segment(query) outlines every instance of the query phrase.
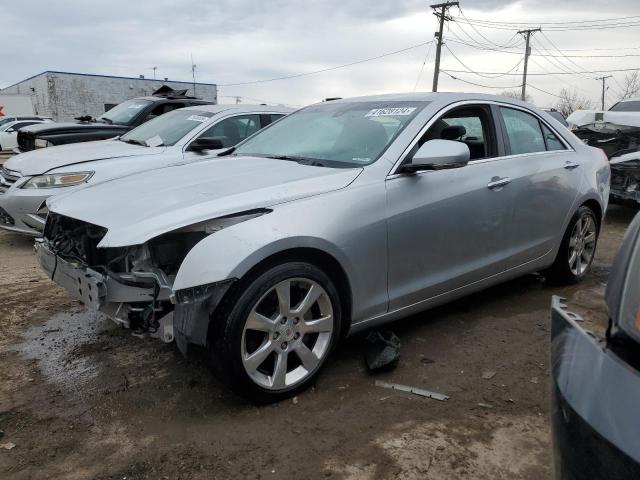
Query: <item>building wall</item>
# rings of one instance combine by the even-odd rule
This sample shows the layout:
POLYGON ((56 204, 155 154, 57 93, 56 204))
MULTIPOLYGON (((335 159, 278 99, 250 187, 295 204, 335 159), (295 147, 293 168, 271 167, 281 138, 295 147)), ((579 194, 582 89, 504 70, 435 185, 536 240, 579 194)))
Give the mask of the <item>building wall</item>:
MULTIPOLYGON (((31 94, 35 109, 38 114, 50 116, 59 121, 70 121, 75 117, 88 114, 97 117, 105 112, 105 105, 112 104, 117 104, 132 98, 149 95, 161 86, 165 84, 175 89, 189 89, 187 95, 193 95, 193 84, 184 82, 165 81, 161 80, 98 76, 51 72, 45 73, 3 89, 3 93, 31 94)), ((216 85, 196 84, 196 96, 203 99, 217 102, 217 89, 216 85)))

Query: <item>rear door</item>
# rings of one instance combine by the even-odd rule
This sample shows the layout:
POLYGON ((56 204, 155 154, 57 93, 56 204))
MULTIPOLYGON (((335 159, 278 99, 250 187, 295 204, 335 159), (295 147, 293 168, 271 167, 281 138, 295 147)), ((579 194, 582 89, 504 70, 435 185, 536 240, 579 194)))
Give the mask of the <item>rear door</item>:
POLYGON ((512 191, 514 206, 511 216, 508 220, 506 233, 510 255, 509 264, 515 266, 534 260, 548 253, 557 243, 563 234, 563 229, 578 194, 582 175, 580 163, 576 153, 553 128, 532 112, 523 108, 512 106, 495 107, 499 120, 503 124, 504 140, 507 155, 504 160, 501 175, 510 179, 510 183, 505 187, 512 191))

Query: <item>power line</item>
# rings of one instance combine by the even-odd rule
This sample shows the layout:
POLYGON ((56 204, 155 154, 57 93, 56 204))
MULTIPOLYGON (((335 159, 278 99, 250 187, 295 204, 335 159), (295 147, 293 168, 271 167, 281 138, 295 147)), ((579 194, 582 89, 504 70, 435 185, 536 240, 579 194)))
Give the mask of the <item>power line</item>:
POLYGON ((326 68, 310 72, 301 73, 267 79, 234 83, 222 84, 218 84, 219 87, 238 86, 264 83, 281 80, 296 78, 307 76, 348 67, 383 58, 395 55, 433 43, 435 41, 431 41, 425 42, 394 51, 385 53, 377 56, 364 59, 336 66, 326 68))
MULTIPOLYGON (((540 22, 534 21, 528 22, 529 24, 544 25, 556 25, 579 24, 586 23, 605 22, 609 22, 623 20, 628 20, 634 18, 640 18, 640 15, 634 16, 619 17, 606 19, 582 20, 576 21, 554 22, 540 22)), ((521 22, 513 22, 495 21, 480 19, 472 19, 466 17, 464 18, 470 21, 500 25, 513 25, 518 26, 525 24, 521 22)))
MULTIPOLYGON (((523 85, 497 86, 492 86, 480 84, 468 81, 455 76, 445 70, 440 70, 454 80, 460 81, 474 86, 493 89, 501 89, 505 90, 519 88, 523 85)), ((470 73, 468 72, 462 72, 465 73, 470 73)))
MULTIPOLYGON (((509 48, 509 43, 515 38, 517 38, 518 33, 516 33, 503 45, 501 45, 493 41, 485 36, 478 30, 475 27, 470 21, 469 24, 471 27, 478 35, 491 44, 499 48, 509 48)), ((468 21, 468 20, 461 7, 459 5, 458 8, 461 15, 464 19, 468 21)))
MULTIPOLYGON (((615 28, 623 28, 640 26, 640 21, 638 20, 620 23, 599 24, 568 26, 545 26, 546 31, 571 31, 594 30, 601 30, 615 28)), ((480 28, 483 28, 499 30, 507 30, 512 31, 520 26, 530 25, 535 23, 531 22, 511 25, 510 26, 467 21, 462 17, 454 17, 454 21, 476 26, 480 28)))
POLYGON ((431 42, 428 47, 421 67, 415 83, 413 91, 415 92, 416 91, 423 72, 425 66, 429 56, 431 49, 433 45, 433 42, 431 42))
MULTIPOLYGON (((640 67, 634 67, 636 68, 617 69, 599 70, 585 71, 580 73, 588 73, 592 74, 621 72, 640 71, 640 67)), ((528 75, 540 76, 549 75, 575 75, 575 73, 563 71, 564 72, 551 72, 539 73, 541 72, 528 73, 528 75)), ((486 75, 496 74, 500 74, 504 72, 473 72, 475 73, 488 74, 486 75)), ((458 73, 467 73, 469 72, 458 70, 448 70, 449 72, 458 73)), ((510 73, 506 75, 515 75, 519 76, 521 74, 514 73, 510 73)))
POLYGON ((498 78, 504 76, 508 73, 510 73, 518 67, 525 59, 520 59, 511 69, 507 70, 507 72, 495 75, 486 75, 478 74, 472 69, 462 62, 449 47, 445 43, 445 47, 456 61, 465 68, 471 73, 477 74, 479 76, 486 78, 498 78))

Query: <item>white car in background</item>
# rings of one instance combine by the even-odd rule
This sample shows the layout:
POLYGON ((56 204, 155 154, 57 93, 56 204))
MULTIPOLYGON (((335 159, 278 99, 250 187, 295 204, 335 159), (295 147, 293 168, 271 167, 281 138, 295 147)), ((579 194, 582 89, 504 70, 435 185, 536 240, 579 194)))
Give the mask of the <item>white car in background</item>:
POLYGON ((20 128, 36 124, 53 122, 51 121, 53 120, 42 118, 43 119, 32 118, 28 119, 24 119, 12 120, 8 122, 3 122, 0 125, 0 151, 6 150, 10 151, 17 147, 17 133, 20 128))
MULTIPOLYGON (((36 236, 41 234, 47 215, 46 201, 50 197, 92 184, 148 170, 208 159, 218 154, 220 150, 233 146, 293 110, 285 107, 240 105, 199 105, 172 111, 147 122, 119 137, 108 140, 63 145, 24 153, 9 159, 0 170, 0 229, 36 236)), ((141 182, 141 191, 150 188, 141 182)))

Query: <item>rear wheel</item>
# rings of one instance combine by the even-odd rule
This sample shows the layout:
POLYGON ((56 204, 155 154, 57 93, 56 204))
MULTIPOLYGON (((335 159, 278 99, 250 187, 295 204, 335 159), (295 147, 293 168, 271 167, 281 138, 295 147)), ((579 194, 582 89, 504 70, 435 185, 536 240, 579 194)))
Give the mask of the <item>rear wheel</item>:
POLYGON ((564 236, 555 261, 546 274, 551 280, 566 283, 575 283, 586 275, 594 259, 597 243, 599 226, 594 212, 588 206, 582 206, 573 217, 564 236))
POLYGON ((311 264, 300 262, 291 262, 270 268, 256 278, 238 285, 238 295, 215 321, 224 323, 213 330, 217 332, 210 342, 209 350, 214 369, 231 388, 253 401, 260 403, 274 402, 293 395, 306 388, 313 382, 339 337, 341 311, 338 293, 331 279, 319 268, 311 264))

